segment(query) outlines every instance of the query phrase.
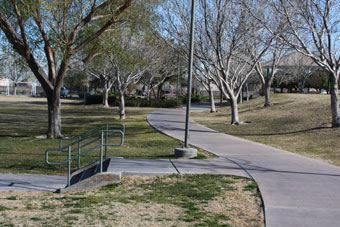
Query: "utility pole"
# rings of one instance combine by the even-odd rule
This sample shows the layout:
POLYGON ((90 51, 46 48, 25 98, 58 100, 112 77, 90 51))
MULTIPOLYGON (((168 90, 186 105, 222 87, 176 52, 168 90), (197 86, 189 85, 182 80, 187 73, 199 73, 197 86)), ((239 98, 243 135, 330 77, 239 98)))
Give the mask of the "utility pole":
POLYGON ((190 33, 191 31, 190 38, 190 51, 189 55, 188 76, 188 85, 187 94, 186 115, 185 130, 184 147, 182 148, 176 148, 175 151, 175 157, 186 157, 190 158, 197 157, 197 150, 189 147, 190 119, 191 100, 192 78, 193 60, 194 44, 195 16, 196 0, 192 0, 191 13, 191 26, 190 33))

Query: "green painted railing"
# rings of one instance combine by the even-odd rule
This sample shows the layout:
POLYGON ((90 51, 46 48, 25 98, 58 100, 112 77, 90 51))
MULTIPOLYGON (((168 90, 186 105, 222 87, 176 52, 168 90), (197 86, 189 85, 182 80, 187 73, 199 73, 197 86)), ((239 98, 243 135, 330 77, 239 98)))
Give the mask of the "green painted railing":
POLYGON ((67 186, 70 186, 71 176, 71 163, 73 160, 77 160, 78 170, 81 165, 81 157, 92 151, 99 149, 100 153, 100 174, 103 170, 103 156, 107 157, 107 146, 122 146, 124 142, 125 130, 125 125, 118 123, 105 123, 107 124, 102 124, 75 137, 71 138, 63 138, 59 140, 59 148, 51 148, 46 150, 45 155, 46 159, 46 163, 52 165, 61 165, 68 164, 67 186), (59 162, 55 162, 49 161, 49 152, 64 152, 68 153, 68 157, 66 160, 59 162), (120 137, 120 143, 109 144, 109 137, 120 137), (77 152, 76 156, 71 154, 77 152))

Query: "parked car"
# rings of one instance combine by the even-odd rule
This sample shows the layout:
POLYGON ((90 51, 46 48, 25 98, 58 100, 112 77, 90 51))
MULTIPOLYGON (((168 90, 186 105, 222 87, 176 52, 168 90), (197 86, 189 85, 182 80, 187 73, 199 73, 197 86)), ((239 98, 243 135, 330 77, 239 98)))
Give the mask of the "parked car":
POLYGON ((69 97, 70 96, 70 92, 69 91, 66 87, 62 87, 60 93, 60 97, 69 97))
POLYGON ((175 99, 177 97, 175 93, 171 93, 170 91, 165 91, 163 95, 164 98, 167 99, 175 99))

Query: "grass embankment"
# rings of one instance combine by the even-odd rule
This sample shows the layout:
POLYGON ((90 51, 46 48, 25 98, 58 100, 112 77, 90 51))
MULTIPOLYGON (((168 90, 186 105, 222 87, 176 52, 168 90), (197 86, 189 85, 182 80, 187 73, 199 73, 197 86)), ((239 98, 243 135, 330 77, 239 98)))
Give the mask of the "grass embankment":
POLYGON ((223 176, 198 175, 190 176, 173 175, 168 177, 148 178, 124 178, 120 184, 112 184, 97 190, 68 194, 34 193, 2 192, 0 196, 0 225, 7 226, 16 226, 24 224, 30 226, 236 226, 264 226, 263 215, 260 198, 256 196, 257 192, 256 184, 249 179, 223 176))
MULTIPOLYGON (((52 174, 66 174, 67 165, 61 166, 49 166, 45 164, 45 150, 48 148, 58 148, 58 140, 48 139, 39 139, 38 137, 46 134, 47 130, 47 106, 45 98, 10 97, 0 96, 0 153, 1 157, 0 162, 0 172, 6 173, 29 173, 52 174)), ((176 140, 159 133, 148 124, 146 120, 146 115, 156 109, 150 108, 127 108, 127 119, 123 121, 118 120, 118 113, 117 108, 110 108, 106 109, 99 105, 83 105, 81 101, 62 99, 62 131, 63 135, 69 137, 76 136, 83 132, 92 128, 99 124, 107 122, 120 122, 125 124, 126 128, 125 144, 121 147, 116 148, 110 147, 108 154, 110 156, 121 156, 127 158, 173 158, 174 148, 182 146, 180 142, 176 140)), ((82 165, 88 164, 94 161, 98 160, 99 150, 90 153, 82 158, 82 165)), ((52 161, 60 161, 66 159, 66 153, 61 156, 60 153, 52 153, 51 158, 52 161)), ((199 150, 199 157, 209 156, 209 153, 199 150)), ((72 165, 75 166, 76 162, 75 160, 72 165)))
POLYGON ((296 153, 328 162, 329 163, 340 166, 340 128, 331 128, 331 119, 330 98, 328 95, 308 94, 280 94, 271 96, 274 106, 268 107, 263 107, 265 98, 261 97, 239 105, 240 120, 251 123, 235 126, 230 125, 231 117, 229 107, 221 108, 221 112, 210 114, 202 114, 194 113, 193 118, 196 122, 200 123, 218 131, 250 140, 296 153))

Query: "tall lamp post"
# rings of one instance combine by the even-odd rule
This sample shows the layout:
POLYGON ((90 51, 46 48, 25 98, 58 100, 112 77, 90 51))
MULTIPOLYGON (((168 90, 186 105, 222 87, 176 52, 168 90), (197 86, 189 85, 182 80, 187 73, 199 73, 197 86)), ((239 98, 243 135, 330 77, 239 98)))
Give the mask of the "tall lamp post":
POLYGON ((192 0, 191 12, 191 16, 190 47, 189 59, 188 74, 188 84, 187 95, 186 112, 185 133, 184 143, 184 147, 182 148, 176 148, 175 151, 175 157, 186 157, 190 158, 197 157, 197 150, 189 147, 189 142, 190 120, 190 115, 191 101, 192 79, 193 60, 194 44, 195 16, 196 0, 192 0))

